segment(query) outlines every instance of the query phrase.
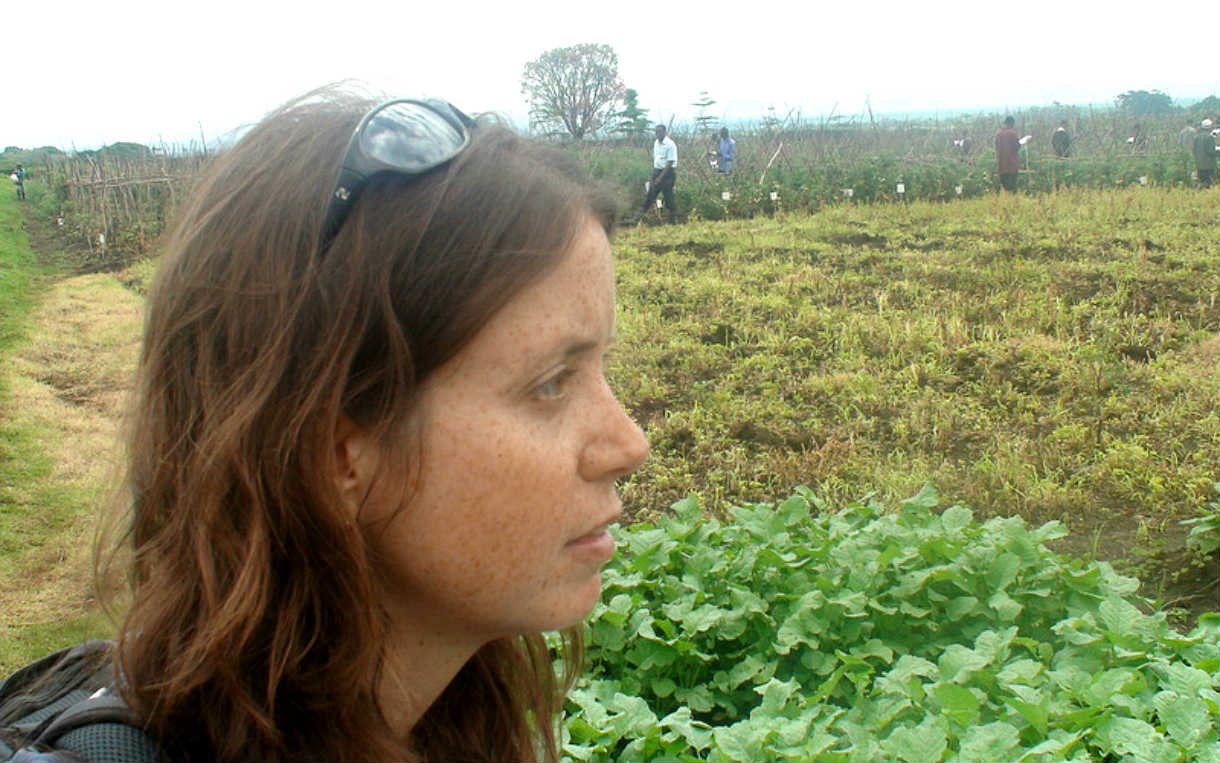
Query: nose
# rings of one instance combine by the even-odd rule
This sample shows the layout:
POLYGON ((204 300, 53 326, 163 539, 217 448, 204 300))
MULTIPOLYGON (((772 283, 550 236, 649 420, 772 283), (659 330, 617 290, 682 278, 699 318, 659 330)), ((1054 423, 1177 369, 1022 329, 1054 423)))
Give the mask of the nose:
POLYGON ((591 431, 580 458, 580 475, 588 481, 599 481, 623 477, 635 471, 645 460, 649 447, 643 431, 627 413, 607 384, 603 380, 597 406, 598 413, 593 417, 591 431))

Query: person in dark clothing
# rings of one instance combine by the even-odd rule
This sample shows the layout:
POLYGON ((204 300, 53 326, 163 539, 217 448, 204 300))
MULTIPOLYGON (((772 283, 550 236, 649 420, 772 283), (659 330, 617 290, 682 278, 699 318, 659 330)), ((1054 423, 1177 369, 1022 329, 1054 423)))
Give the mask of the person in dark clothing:
POLYGON ((674 187, 676 179, 677 151, 675 142, 666 135, 667 131, 665 125, 657 125, 655 129, 656 138, 653 148, 653 169, 646 197, 635 220, 637 223, 655 202, 659 194, 663 196, 664 205, 668 211, 670 224, 676 223, 676 209, 674 195, 674 187))
POLYGON ((27 175, 22 165, 18 163, 12 176, 16 187, 17 200, 25 200, 26 196, 24 188, 24 181, 27 175))
POLYGON ((1203 129, 1199 130, 1194 136, 1192 153, 1196 164, 1197 179, 1199 188, 1208 188, 1216 181, 1217 167, 1217 147, 1216 138, 1211 131, 1211 120, 1204 120, 1201 125, 1203 129))
POLYGON ((1004 119, 1003 126, 997 133, 995 137, 995 149, 999 175, 1001 186, 1007 191, 1015 191, 1020 164, 1020 142, 1015 129, 1015 120, 1013 116, 1008 116, 1004 119))
POLYGON ((1062 120, 1052 136, 1052 147, 1057 158, 1068 158, 1071 144, 1071 137, 1067 129, 1067 120, 1062 120))

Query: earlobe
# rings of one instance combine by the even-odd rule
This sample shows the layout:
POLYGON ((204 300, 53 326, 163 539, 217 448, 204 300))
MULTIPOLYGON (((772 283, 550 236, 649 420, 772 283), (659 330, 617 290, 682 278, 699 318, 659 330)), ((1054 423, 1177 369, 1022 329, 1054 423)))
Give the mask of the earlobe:
POLYGON ((350 515, 354 520, 370 492, 379 466, 379 451, 375 440, 347 416, 341 414, 334 435, 334 454, 332 478, 337 492, 350 515))

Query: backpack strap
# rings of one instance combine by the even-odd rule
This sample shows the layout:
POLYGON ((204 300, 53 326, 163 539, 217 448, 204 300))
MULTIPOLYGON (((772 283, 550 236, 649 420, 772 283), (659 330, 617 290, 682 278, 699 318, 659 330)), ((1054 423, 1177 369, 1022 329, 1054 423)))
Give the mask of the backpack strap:
POLYGON ((44 658, 18 671, 0 684, 0 699, 16 700, 10 710, 19 716, 0 726, 15 734, 21 749, 15 749, 0 738, 0 759, 24 763, 58 763, 62 761, 127 761, 131 763, 154 763, 162 759, 159 745, 143 728, 143 721, 110 686, 113 677, 109 665, 98 666, 96 661, 111 645, 101 641, 85 643, 44 658), (51 674, 62 677, 62 690, 38 700, 26 692, 51 674))
POLYGON ((36 744, 71 753, 83 760, 123 761, 127 763, 157 763, 161 758, 157 742, 143 730, 142 720, 117 693, 108 688, 103 688, 54 717, 35 737, 36 744))

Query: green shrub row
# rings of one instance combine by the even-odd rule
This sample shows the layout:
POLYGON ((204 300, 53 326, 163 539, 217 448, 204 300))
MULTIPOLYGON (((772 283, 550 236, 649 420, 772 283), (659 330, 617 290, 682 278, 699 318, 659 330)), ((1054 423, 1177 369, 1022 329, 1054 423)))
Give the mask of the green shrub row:
POLYGON ((833 512, 809 491, 802 488, 779 505, 744 505, 733 510, 730 524, 704 517, 693 498, 676 504, 669 520, 617 530, 620 554, 604 571, 604 599, 591 616, 586 678, 571 696, 563 729, 564 753, 577 760, 770 760, 1033 761, 1094 760, 1220 761, 1220 614, 1204 615, 1190 635, 1179 634, 1133 594, 1139 584, 1103 563, 1087 563, 1052 552, 1045 543, 1067 532, 1055 521, 1032 529, 1017 517, 975 522, 970 510, 956 505, 936 514, 937 496, 927 487, 893 513, 868 498, 833 512))

